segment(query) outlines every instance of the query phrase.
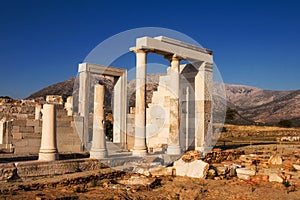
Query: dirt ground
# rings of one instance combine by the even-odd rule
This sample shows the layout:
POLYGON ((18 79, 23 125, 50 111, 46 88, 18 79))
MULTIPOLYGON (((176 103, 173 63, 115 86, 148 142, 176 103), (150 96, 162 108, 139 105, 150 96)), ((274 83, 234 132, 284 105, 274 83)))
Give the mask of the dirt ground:
MULTIPOLYGON (((142 175, 138 175, 131 173, 120 172, 110 169, 101 169, 103 170, 81 172, 56 176, 33 178, 25 180, 20 180, 4 182, 0 183, 0 199, 13 199, 11 200, 30 199, 42 200, 51 199, 62 200, 85 199, 104 199, 108 200, 117 199, 125 200, 134 199, 138 200, 145 199, 168 199, 173 200, 206 199, 229 200, 233 199, 246 200, 254 199, 279 200, 285 199, 290 200, 300 200, 300 177, 292 179, 287 184, 272 182, 255 182, 242 180, 236 177, 226 178, 222 180, 202 179, 183 177, 164 176, 158 177, 149 177, 142 175), (129 181, 135 176, 134 183, 129 181)), ((264 154, 274 152, 274 147, 278 150, 276 145, 259 145, 252 147, 246 147, 240 148, 246 151, 246 154, 263 152, 264 154)), ((292 148, 282 147, 283 155, 290 155, 294 157, 299 151, 299 145, 292 148)), ((290 160, 290 157, 286 157, 290 160)))
POLYGON ((237 199, 241 200, 252 199, 296 199, 300 199, 300 187, 299 183, 295 186, 291 186, 287 187, 280 183, 273 183, 265 182, 254 185, 238 179, 234 178, 230 180, 203 180, 184 177, 163 177, 161 178, 157 178, 151 183, 155 183, 147 186, 143 185, 126 185, 117 183, 118 180, 110 179, 101 180, 84 184, 70 184, 66 186, 59 186, 52 188, 47 188, 29 191, 23 190, 13 191, 7 194, 2 194, 1 199, 55 199, 122 199, 170 199, 174 200, 179 199, 237 199))

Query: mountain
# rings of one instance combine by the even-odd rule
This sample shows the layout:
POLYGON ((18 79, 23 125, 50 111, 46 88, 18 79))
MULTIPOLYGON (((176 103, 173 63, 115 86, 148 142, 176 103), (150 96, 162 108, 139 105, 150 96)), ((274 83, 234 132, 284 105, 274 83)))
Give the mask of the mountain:
POLYGON ((278 91, 264 90, 262 89, 249 86, 239 85, 226 84, 226 92, 227 100, 234 105, 238 110, 253 107, 261 106, 265 104, 269 103, 285 96, 291 93, 291 91, 278 91))
POLYGON ((239 114, 245 118, 252 120, 258 123, 267 123, 271 124, 278 123, 280 120, 287 119, 291 120, 294 125, 300 126, 300 90, 280 91, 265 90, 253 87, 240 85, 234 85, 226 84, 226 96, 231 108, 237 110, 239 114))
POLYGON ((75 77, 74 77, 72 78, 71 78, 62 82, 61 82, 51 85, 36 92, 27 97, 26 99, 34 99, 40 97, 44 97, 44 98, 48 95, 60 95, 64 97, 62 98, 67 98, 67 97, 72 95, 73 91, 74 81, 75 81, 75 77))
MULTIPOLYGON (((235 116, 231 119, 226 121, 231 123, 244 124, 264 123, 269 124, 277 124, 280 120, 285 119, 291 120, 294 126, 300 126, 300 90, 282 91, 278 91, 266 90, 250 86, 240 85, 225 84, 225 86, 219 83, 214 83, 214 94, 218 94, 225 93, 227 98, 227 107, 235 111, 235 116)), ((28 98, 46 97, 46 95, 53 94, 61 95, 65 98, 68 96, 72 95, 75 78, 71 78, 67 80, 50 86, 30 95, 28 98)), ((147 76, 147 95, 146 100, 150 104, 153 91, 157 88, 159 78, 159 74, 151 74, 147 76)), ((100 79, 93 79, 95 83, 98 82, 107 85, 108 92, 106 97, 107 101, 105 102, 111 102, 111 98, 113 86, 113 81, 106 77, 100 77, 100 79)), ((135 103, 134 99, 135 93, 135 80, 128 81, 128 87, 129 105, 133 107, 135 103)), ((216 95, 214 99, 216 103, 215 110, 219 110, 218 106, 222 107, 225 101, 220 94, 220 96, 216 95)))

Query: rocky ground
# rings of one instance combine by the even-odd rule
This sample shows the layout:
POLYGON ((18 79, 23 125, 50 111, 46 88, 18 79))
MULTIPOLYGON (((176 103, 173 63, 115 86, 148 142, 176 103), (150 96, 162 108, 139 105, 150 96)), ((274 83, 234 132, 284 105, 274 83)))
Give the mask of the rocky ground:
MULTIPOLYGON (((68 179, 73 181, 75 177, 86 177, 73 182, 71 181, 68 183, 64 182, 57 185, 43 179, 36 181, 30 181, 18 185, 18 189, 2 193, 1 199, 279 199, 300 199, 300 188, 299 184, 287 187, 286 185, 279 183, 274 183, 266 182, 256 183, 244 181, 237 178, 233 178, 229 180, 213 180, 209 179, 203 180, 184 177, 164 177, 156 178, 137 175, 116 178, 105 178, 100 180, 90 179, 84 174, 78 173, 73 175, 68 179)), ((17 183, 8 183, 12 185, 17 183)))
MULTIPOLYGON (((145 171, 141 174, 130 172, 117 171, 112 169, 105 169, 68 174, 57 176, 32 178, 28 179, 19 179, 0 183, 0 199, 296 199, 300 199, 300 171, 294 168, 299 167, 300 151, 299 145, 282 146, 281 150, 278 146, 272 145, 259 145, 255 146, 247 146, 232 150, 221 151, 217 149, 203 160, 209 164, 209 168, 206 173, 206 179, 183 177, 177 176, 173 173, 165 173, 165 175, 151 175, 145 171)), ((199 159, 193 150, 190 154, 186 154, 181 158, 186 162, 192 162, 199 159)))

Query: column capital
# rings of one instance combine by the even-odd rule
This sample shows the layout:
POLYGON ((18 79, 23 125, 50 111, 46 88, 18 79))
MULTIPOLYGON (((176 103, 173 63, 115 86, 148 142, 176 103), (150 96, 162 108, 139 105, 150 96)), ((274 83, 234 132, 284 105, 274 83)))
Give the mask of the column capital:
POLYGON ((131 51, 135 53, 147 53, 151 50, 143 49, 138 49, 135 47, 131 47, 130 50, 131 51))
POLYGON ((171 62, 172 61, 179 61, 184 59, 176 54, 172 54, 170 55, 166 55, 163 57, 171 62))

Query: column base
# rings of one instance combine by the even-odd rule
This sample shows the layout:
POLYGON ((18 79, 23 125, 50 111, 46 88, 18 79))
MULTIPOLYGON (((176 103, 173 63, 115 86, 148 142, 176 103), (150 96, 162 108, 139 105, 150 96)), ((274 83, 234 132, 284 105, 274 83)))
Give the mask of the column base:
POLYGON ((172 155, 180 155, 181 154, 181 150, 179 145, 171 144, 169 146, 168 144, 167 153, 167 154, 172 155))
POLYGON ((145 149, 133 149, 132 152, 133 157, 134 156, 143 157, 147 155, 147 150, 145 149))
POLYGON ((205 154, 210 153, 213 147, 207 147, 201 146, 203 147, 197 147, 194 149, 200 151, 203 155, 207 155, 205 154))
POLYGON ((54 161, 59 159, 59 154, 57 153, 49 153, 41 152, 43 153, 39 153, 39 157, 38 160, 41 161, 54 161))
POLYGON ((90 154, 90 158, 94 159, 98 159, 107 158, 108 156, 107 150, 105 149, 96 149, 98 150, 91 149, 90 154))

